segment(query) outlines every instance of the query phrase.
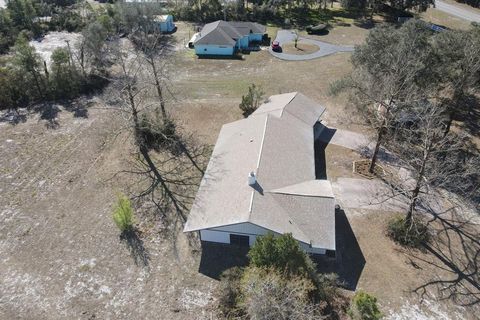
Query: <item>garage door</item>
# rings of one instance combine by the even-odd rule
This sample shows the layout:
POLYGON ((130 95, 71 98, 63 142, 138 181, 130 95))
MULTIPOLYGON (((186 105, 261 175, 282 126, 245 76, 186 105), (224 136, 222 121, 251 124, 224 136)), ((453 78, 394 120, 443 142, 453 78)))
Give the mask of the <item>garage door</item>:
POLYGON ((240 235, 234 234, 230 234, 230 244, 235 245, 248 247, 249 245, 249 236, 240 235))

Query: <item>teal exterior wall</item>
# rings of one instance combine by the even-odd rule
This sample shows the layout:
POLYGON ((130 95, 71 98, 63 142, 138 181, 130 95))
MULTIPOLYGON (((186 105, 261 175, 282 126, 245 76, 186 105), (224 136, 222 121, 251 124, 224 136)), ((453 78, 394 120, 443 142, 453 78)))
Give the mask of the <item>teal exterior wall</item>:
POLYGON ((249 41, 251 42, 255 41, 257 42, 261 42, 263 39, 263 34, 253 33, 252 33, 248 35, 249 41))
POLYGON ((244 36, 244 37, 238 40, 236 46, 240 49, 247 49, 249 46, 249 36, 244 36))
POLYGON ((173 21, 173 16, 169 15, 168 16, 165 22, 161 22, 159 23, 159 27, 161 32, 170 32, 174 30, 175 26, 174 22, 173 21))
POLYGON ((235 53, 234 47, 211 45, 195 45, 195 53, 198 55, 210 55, 227 56, 231 56, 235 53))

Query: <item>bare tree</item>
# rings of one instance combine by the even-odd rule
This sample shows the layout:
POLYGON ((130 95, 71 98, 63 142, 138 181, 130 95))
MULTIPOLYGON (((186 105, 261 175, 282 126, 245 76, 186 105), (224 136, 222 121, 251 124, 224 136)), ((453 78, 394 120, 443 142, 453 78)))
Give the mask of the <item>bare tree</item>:
POLYGON ((426 101, 414 103, 405 109, 403 121, 399 123, 391 134, 391 138, 388 143, 389 149, 400 155, 400 167, 407 169, 407 173, 400 178, 398 176, 390 182, 396 192, 401 194, 408 199, 408 208, 405 222, 411 226, 414 222, 413 216, 419 205, 428 206, 433 197, 440 197, 439 189, 455 193, 465 199, 471 199, 478 187, 479 156, 477 152, 468 149, 462 136, 454 133, 444 134, 446 123, 442 105, 426 101))
POLYGON ((352 102, 357 108, 360 114, 375 131, 376 138, 369 171, 373 173, 380 149, 392 127, 396 125, 402 114, 399 110, 412 101, 417 101, 425 97, 425 93, 433 83, 430 79, 429 72, 429 62, 431 55, 428 43, 430 33, 422 21, 412 21, 407 23, 399 29, 388 26, 379 27, 371 31, 365 44, 357 47, 352 57, 354 69, 351 75, 331 85, 331 94, 337 94, 344 91, 348 91, 352 102))
MULTIPOLYGON (((181 155, 172 154, 171 150, 159 148, 156 149, 156 156, 152 157, 151 150, 145 134, 146 128, 143 119, 147 119, 159 107, 154 103, 148 105, 148 91, 150 87, 147 81, 143 81, 144 73, 143 55, 132 48, 128 49, 128 43, 119 47, 115 58, 120 69, 120 76, 116 83, 116 90, 121 96, 121 110, 125 115, 134 137, 138 152, 136 167, 129 172, 142 175, 150 179, 149 186, 139 196, 150 195, 153 201, 161 208, 167 210, 170 206, 184 222, 186 218, 185 213, 194 197, 193 192, 198 185, 200 176, 191 170, 190 160, 185 160, 181 155), (157 189, 160 193, 160 200, 156 196, 157 189)), ((195 161, 203 160, 205 154, 202 147, 199 152, 195 154, 195 161)), ((161 135, 161 132, 155 132, 161 135)))
POLYGON ((143 53, 142 58, 148 67, 146 71, 146 79, 155 89, 160 107, 162 126, 159 122, 158 112, 155 117, 150 117, 146 124, 152 134, 158 137, 156 141, 163 141, 162 146, 176 154, 183 153, 190 161, 193 166, 203 175, 204 169, 198 162, 198 158, 203 156, 209 152, 205 146, 194 142, 194 137, 179 133, 173 119, 169 114, 166 107, 167 98, 166 93, 171 95, 167 85, 169 79, 167 72, 170 62, 169 58, 172 51, 172 38, 167 35, 163 35, 158 28, 153 20, 146 24, 145 30, 139 30, 131 37, 138 51, 143 53))

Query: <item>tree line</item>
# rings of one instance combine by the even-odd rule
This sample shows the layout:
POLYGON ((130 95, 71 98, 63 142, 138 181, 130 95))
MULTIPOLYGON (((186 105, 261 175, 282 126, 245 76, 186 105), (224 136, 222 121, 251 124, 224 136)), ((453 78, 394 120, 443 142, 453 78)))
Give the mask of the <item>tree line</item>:
POLYGON ((414 1, 392 0, 339 0, 344 12, 335 12, 329 10, 333 6, 334 0, 303 0, 299 1, 283 0, 240 0, 224 2, 219 0, 186 0, 175 2, 172 9, 176 19, 205 23, 221 19, 245 21, 255 21, 264 23, 268 22, 282 24, 287 20, 299 26, 321 22, 328 22, 336 14, 346 15, 353 18, 370 17, 374 14, 381 13, 395 18, 399 16, 412 16, 407 11, 412 10, 420 12, 435 4, 433 0, 418 0, 414 1))
MULTIPOLYGON (((103 88, 110 80, 109 67, 115 62, 111 54, 112 44, 121 34, 128 34, 142 26, 152 28, 153 22, 145 16, 142 8, 130 7, 119 5, 109 5, 95 10, 88 5, 83 7, 82 16, 78 25, 81 36, 79 43, 72 43, 66 42, 63 47, 55 49, 51 56, 51 62, 44 61, 29 42, 38 32, 42 33, 48 30, 55 30, 58 26, 55 21, 41 22, 35 20, 38 10, 31 0, 13 0, 7 3, 7 9, 0 9, 0 34, 0 43, 4 45, 0 50, 7 50, 8 54, 1 57, 0 64, 0 81, 3 85, 0 89, 0 109, 18 110, 20 108, 30 107, 40 102, 72 99, 82 94, 103 88), (47 27, 43 27, 38 30, 36 26, 45 23, 47 27), (12 37, 14 42, 10 44, 12 37)), ((75 5, 67 7, 70 13, 80 17, 79 7, 75 5)), ((45 4, 54 6, 52 10, 59 10, 57 3, 45 4)), ((59 2, 63 5, 70 5, 72 2, 59 2)), ((149 12, 147 16, 152 17, 156 12, 149 12)), ((65 30, 63 25, 60 30, 65 30)))

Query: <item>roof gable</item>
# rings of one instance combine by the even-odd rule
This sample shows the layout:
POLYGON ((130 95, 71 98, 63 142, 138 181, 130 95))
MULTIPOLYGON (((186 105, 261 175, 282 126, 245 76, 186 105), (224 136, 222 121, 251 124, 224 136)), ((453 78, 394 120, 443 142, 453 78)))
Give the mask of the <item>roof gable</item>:
POLYGON ((228 45, 230 46, 235 45, 236 41, 247 35, 251 32, 256 33, 264 33, 265 27, 259 24, 250 22, 228 22, 219 20, 214 22, 206 24, 202 29, 199 37, 194 44, 202 44, 206 45, 210 44, 219 45, 228 45))

